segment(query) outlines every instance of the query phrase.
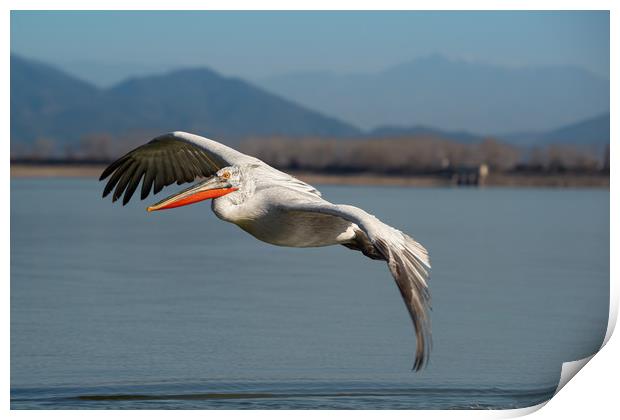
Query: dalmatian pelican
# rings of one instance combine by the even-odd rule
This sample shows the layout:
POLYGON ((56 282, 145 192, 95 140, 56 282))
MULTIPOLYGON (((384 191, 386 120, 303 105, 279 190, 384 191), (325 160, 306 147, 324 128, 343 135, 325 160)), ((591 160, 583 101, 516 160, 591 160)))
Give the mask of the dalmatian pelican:
POLYGON ((431 344, 430 311, 430 294, 427 282, 429 278, 430 262, 427 250, 410 236, 382 222, 378 218, 352 205, 334 204, 324 199, 316 188, 268 165, 257 158, 242 153, 215 141, 186 132, 174 132, 160 136, 122 156, 103 171, 100 180, 109 178, 103 192, 103 198, 112 193, 112 201, 122 200, 123 205, 127 204, 142 181, 140 196, 144 200, 152 190, 155 195, 170 184, 197 183, 148 207, 149 212, 164 210, 212 199, 211 208, 218 218, 236 225, 259 240, 275 245, 293 247, 312 247, 339 245, 358 251, 372 259, 385 261, 397 285, 413 322, 416 336, 416 347, 413 369, 417 371, 427 364, 431 344))

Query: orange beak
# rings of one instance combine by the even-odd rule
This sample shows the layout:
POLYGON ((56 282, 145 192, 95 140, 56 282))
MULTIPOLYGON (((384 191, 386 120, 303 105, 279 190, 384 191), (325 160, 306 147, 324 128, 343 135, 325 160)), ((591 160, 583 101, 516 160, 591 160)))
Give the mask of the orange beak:
POLYGON ((188 205, 209 199, 217 198, 238 190, 238 188, 232 186, 227 182, 222 180, 218 177, 211 177, 211 178, 171 196, 147 208, 148 212, 174 208, 188 205))

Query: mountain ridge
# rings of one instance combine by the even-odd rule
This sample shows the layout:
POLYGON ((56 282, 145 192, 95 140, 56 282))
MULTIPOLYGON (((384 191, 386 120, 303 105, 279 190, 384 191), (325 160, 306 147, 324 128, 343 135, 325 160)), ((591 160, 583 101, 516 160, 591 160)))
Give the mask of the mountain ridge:
POLYGON ((269 90, 307 106, 317 108, 367 130, 380 125, 410 125, 416 123, 452 131, 470 131, 490 133, 515 132, 527 130, 544 131, 609 111, 609 80, 583 69, 567 66, 531 67, 508 67, 472 61, 448 59, 438 54, 424 56, 371 73, 348 73, 318 72, 288 73, 258 80, 259 84, 269 90))
POLYGON ((207 68, 182 69, 161 74, 130 78, 109 88, 102 89, 48 66, 11 54, 11 141, 31 143, 42 136, 63 142, 76 143, 82 135, 102 132, 118 135, 135 130, 175 131, 181 127, 188 131, 197 131, 209 136, 225 138, 232 142, 251 136, 281 135, 286 136, 359 136, 358 128, 294 103, 237 78, 224 77, 207 68))
POLYGON ((180 69, 152 75, 130 77, 108 88, 99 88, 42 62, 24 58, 11 54, 11 145, 28 145, 41 138, 56 140, 59 146, 75 145, 85 136, 91 134, 109 134, 117 137, 135 133, 141 136, 176 130, 191 131, 223 140, 234 145, 244 138, 277 136, 288 137, 358 138, 381 137, 431 136, 468 144, 479 142, 490 136, 519 146, 546 145, 561 142, 575 145, 594 143, 598 145, 609 143, 609 113, 544 130, 496 135, 482 135, 475 131, 446 129, 425 125, 397 125, 383 124, 368 130, 363 130, 334 118, 305 108, 235 77, 225 77, 210 69, 201 67, 180 69))

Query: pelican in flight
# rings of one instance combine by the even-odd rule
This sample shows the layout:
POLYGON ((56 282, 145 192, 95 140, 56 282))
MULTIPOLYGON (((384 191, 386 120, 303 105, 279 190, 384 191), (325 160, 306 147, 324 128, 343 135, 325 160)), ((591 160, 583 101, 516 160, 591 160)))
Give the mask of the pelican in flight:
POLYGON ((112 202, 121 199, 124 206, 129 201, 142 181, 140 199, 145 199, 152 190, 155 195, 168 185, 194 182, 198 178, 197 183, 148 207, 149 212, 175 208, 213 198, 211 208, 218 218, 236 225, 259 240, 275 245, 293 247, 316 247, 332 245, 342 245, 350 249, 360 251, 369 258, 386 262, 403 298, 413 323, 416 336, 416 349, 413 370, 420 370, 427 362, 431 344, 429 315, 430 297, 427 283, 430 267, 429 257, 425 248, 408 235, 382 222, 374 216, 354 206, 332 203, 322 198, 321 193, 310 185, 272 167, 254 157, 246 155, 215 141, 196 135, 183 132, 174 132, 160 136, 122 156, 103 171, 99 181, 109 178, 103 192, 103 198, 112 193, 112 202))

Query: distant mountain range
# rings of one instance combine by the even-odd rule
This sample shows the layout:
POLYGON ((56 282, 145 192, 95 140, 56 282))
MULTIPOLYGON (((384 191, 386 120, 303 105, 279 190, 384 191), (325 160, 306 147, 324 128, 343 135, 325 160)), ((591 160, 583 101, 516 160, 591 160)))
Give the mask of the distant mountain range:
POLYGON ((579 145, 584 143, 584 139, 587 139, 587 143, 600 146, 606 145, 610 143, 610 113, 593 118, 557 129, 542 134, 538 140, 546 144, 570 144, 579 145))
POLYGON ((504 136, 504 140, 525 146, 532 145, 543 146, 553 144, 590 145, 599 148, 610 144, 610 113, 592 118, 588 119, 556 129, 544 132, 534 133, 511 134, 504 136))
MULTIPOLYGON (((447 139, 460 143, 467 144, 472 144, 482 141, 489 136, 484 136, 464 131, 450 131, 419 125, 409 127, 405 126, 384 125, 386 126, 380 126, 367 132, 366 137, 373 138, 394 138, 426 136, 447 139)), ((520 140, 516 139, 517 143, 520 140)))
MULTIPOLYGON (((58 148, 77 143, 86 134, 105 133, 118 137, 139 133, 140 136, 176 130, 190 131, 222 140, 233 145, 244 138, 276 136, 343 138, 433 136, 464 143, 478 142, 489 136, 474 134, 483 130, 449 130, 410 124, 423 118, 413 117, 405 124, 379 124, 377 128, 365 131, 353 125, 297 104, 237 78, 224 77, 206 68, 178 70, 161 75, 131 78, 108 89, 101 89, 71 76, 47 64, 11 55, 11 145, 29 145, 40 138, 53 139, 58 148)), ((609 143, 609 114, 606 110, 601 116, 551 130, 527 131, 493 137, 520 145, 561 143, 605 145, 609 143)), ((437 98, 429 96, 428 104, 436 104, 435 113, 441 114, 438 98, 444 98, 448 107, 455 107, 458 102, 464 115, 471 111, 459 95, 466 93, 451 92, 450 100, 444 97, 448 89, 443 88, 436 91, 437 98)), ((384 113, 402 97, 397 94, 393 102, 389 97, 389 92, 381 93, 376 85, 369 90, 378 95, 376 101, 382 105, 377 113, 384 113)), ((336 91, 316 108, 322 111, 332 107, 334 102, 344 103, 343 95, 350 94, 355 98, 360 98, 360 93, 336 91)), ((582 102, 594 103, 591 92, 582 97, 582 102)), ((517 100, 513 108, 523 113, 525 105, 517 100)), ((573 106, 561 102, 553 106, 565 110, 573 106)), ((404 79, 400 81, 403 91, 409 91, 404 79)), ((498 104, 497 108, 507 108, 508 104, 498 104)), ((519 120, 520 128, 529 124, 519 120)), ((447 80, 449 86, 454 85, 455 80, 447 80)), ((540 104, 531 106, 536 111, 540 104)), ((504 103, 513 97, 508 95, 504 103)))
POLYGON ((361 133, 356 127, 298 105, 237 78, 224 77, 206 68, 179 70, 162 75, 132 78, 108 89, 101 89, 70 76, 46 64, 11 55, 11 138, 13 142, 29 143, 41 137, 50 138, 63 143, 75 142, 87 133, 106 133, 118 135, 135 131, 161 132, 183 130, 223 139, 233 143, 243 138, 278 135, 285 136, 357 136, 361 133))
POLYGON ((511 68, 460 60, 452 60, 439 55, 432 55, 412 60, 375 73, 338 74, 327 72, 288 73, 256 81, 266 89, 308 107, 336 117, 367 130, 380 125, 408 125, 419 123, 448 130, 468 131, 487 134, 517 132, 527 130, 543 131, 609 112, 610 90, 609 80, 581 69, 569 67, 511 68))
POLYGON ((465 131, 452 131, 423 126, 382 126, 367 132, 366 137, 382 137, 386 138, 424 136, 428 136, 452 140, 464 144, 478 143, 490 137, 518 146, 526 147, 537 146, 543 147, 553 144, 559 144, 579 146, 593 146, 599 150, 610 143, 610 113, 601 115, 547 131, 530 131, 486 136, 465 131))

